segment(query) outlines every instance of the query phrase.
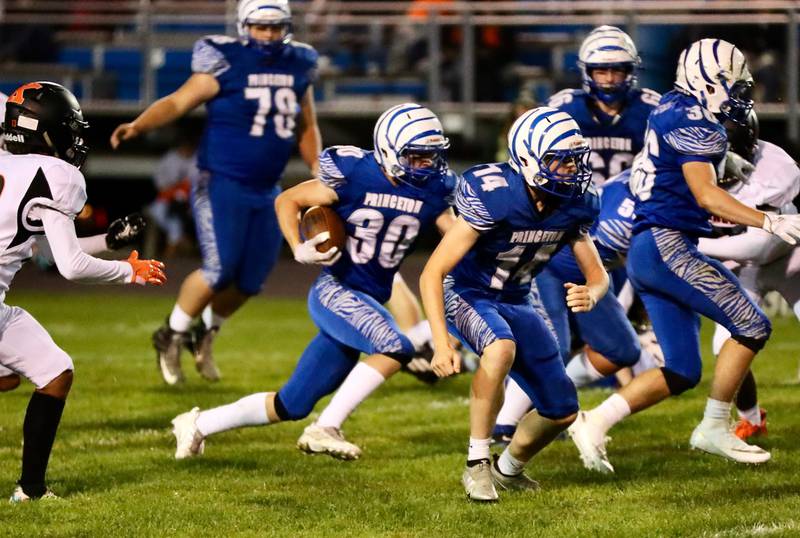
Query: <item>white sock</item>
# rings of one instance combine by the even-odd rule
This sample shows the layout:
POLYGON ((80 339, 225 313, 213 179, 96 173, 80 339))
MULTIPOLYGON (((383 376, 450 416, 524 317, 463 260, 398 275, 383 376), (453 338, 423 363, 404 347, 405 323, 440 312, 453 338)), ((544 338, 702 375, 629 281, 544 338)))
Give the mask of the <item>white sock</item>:
POLYGON ((196 423, 198 429, 203 436, 207 436, 224 431, 242 427, 268 424, 269 420, 267 416, 266 403, 267 392, 262 392, 249 395, 233 403, 204 411, 199 414, 196 423))
POLYGON ((731 403, 719 401, 708 397, 704 413, 703 422, 723 425, 727 427, 730 417, 730 413, 731 403))
POLYGON ((211 305, 207 305, 203 311, 201 317, 203 321, 206 328, 209 329, 213 327, 220 328, 227 318, 221 316, 215 313, 212 308, 211 305))
POLYGON ((800 321, 800 301, 797 301, 792 307, 794 313, 797 319, 800 321))
POLYGON ((359 362, 353 369, 341 385, 328 405, 323 411, 316 422, 319 426, 339 428, 358 405, 362 402, 386 380, 377 370, 365 363, 359 362))
POLYGON ((577 388, 585 386, 604 377, 590 362, 585 352, 583 351, 572 357, 566 368, 566 372, 568 376, 573 382, 577 388))
POLYGON ((761 417, 760 408, 758 404, 752 408, 747 410, 738 410, 737 408, 739 418, 743 418, 752 424, 756 426, 761 425, 761 417))
POLYGON ((175 305, 169 317, 169 326, 173 331, 180 332, 187 332, 189 329, 193 319, 191 316, 184 311, 176 304, 175 305))
POLYGON ((497 417, 496 424, 501 425, 509 425, 516 426, 524 415, 532 406, 532 401, 517 383, 513 379, 509 377, 505 389, 505 398, 504 403, 499 412, 497 417))
POLYGON ((519 460, 510 454, 508 447, 507 447, 500 456, 497 461, 497 469, 503 474, 507 476, 514 476, 522 473, 527 462, 524 462, 519 460))
POLYGON ((478 439, 470 437, 469 440, 469 444, 467 460, 472 461, 486 459, 490 459, 490 448, 491 438, 482 439, 478 439))
POLYGON ((427 320, 422 320, 407 331, 406 335, 414 346, 415 350, 419 351, 423 348, 425 344, 432 340, 432 334, 430 326, 427 320))
POLYGON ((657 367, 658 365, 655 358, 648 350, 642 349, 641 351, 639 360, 631 367, 634 377, 637 376, 643 372, 657 367))
POLYGON ((594 409, 586 413, 591 419, 596 421, 607 431, 626 417, 631 414, 631 410, 627 401, 616 392, 594 409))

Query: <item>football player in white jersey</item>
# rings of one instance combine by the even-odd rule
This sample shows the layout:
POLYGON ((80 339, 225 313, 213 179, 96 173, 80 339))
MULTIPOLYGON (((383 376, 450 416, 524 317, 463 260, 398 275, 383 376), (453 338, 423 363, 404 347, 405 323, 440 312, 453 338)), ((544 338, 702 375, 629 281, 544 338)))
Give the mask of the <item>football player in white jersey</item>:
MULTIPOLYGON (((793 309, 796 316, 800 319, 800 250, 760 229, 737 227, 725 222, 714 221, 715 228, 721 235, 715 238, 701 238, 698 247, 701 252, 725 262, 736 269, 742 286, 759 302, 767 291, 778 291, 793 309)), ((744 126, 732 125, 727 129, 732 153, 727 154, 729 160, 743 158, 745 165, 751 167, 746 181, 724 178, 719 183, 742 203, 755 208, 780 214, 795 214, 798 210, 794 202, 800 191, 800 169, 795 161, 782 149, 776 145, 759 139, 758 118, 752 110, 744 126)), ((740 419, 735 428, 736 435, 744 440, 767 433, 765 411, 758 406, 755 380, 751 371, 743 381, 736 398, 736 405, 740 419)), ((713 351, 716 356, 730 333, 717 324, 713 342, 713 351)))
POLYGON ((58 347, 43 327, 22 308, 6 305, 4 299, 13 278, 24 262, 31 257, 34 242, 45 239, 59 272, 70 281, 161 285, 166 281, 162 263, 154 260, 139 260, 137 251, 133 251, 127 261, 107 261, 90 256, 107 248, 106 236, 102 235, 78 240, 73 220, 83 207, 87 197, 84 177, 79 169, 89 151, 83 140, 83 132, 87 128, 78 101, 66 88, 52 82, 32 82, 19 87, 7 100, 3 128, 6 148, 10 155, 0 155, 0 330, 0 366, 31 381, 36 388, 29 402, 23 426, 22 472, 10 501, 16 503, 53 495, 46 486, 45 475, 50 454, 73 377, 72 359, 58 347))

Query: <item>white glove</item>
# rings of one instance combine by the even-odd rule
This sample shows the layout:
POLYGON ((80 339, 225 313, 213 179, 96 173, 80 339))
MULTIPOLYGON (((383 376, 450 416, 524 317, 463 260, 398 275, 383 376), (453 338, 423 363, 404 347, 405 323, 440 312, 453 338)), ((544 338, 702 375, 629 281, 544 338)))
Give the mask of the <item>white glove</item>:
POLYGON ((294 251, 294 257, 296 261, 302 264, 315 264, 327 266, 333 265, 338 261, 342 254, 336 246, 323 253, 317 251, 316 246, 330 239, 330 232, 322 232, 297 246, 294 251))
POLYGON ((767 232, 777 236, 791 245, 795 245, 800 237, 800 215, 781 215, 764 213, 764 221, 762 227, 767 232))

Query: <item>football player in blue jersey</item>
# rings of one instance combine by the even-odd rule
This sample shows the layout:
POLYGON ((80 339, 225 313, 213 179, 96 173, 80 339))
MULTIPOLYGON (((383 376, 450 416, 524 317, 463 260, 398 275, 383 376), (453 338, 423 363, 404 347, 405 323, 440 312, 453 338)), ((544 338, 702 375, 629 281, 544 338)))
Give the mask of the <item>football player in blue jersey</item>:
MULTIPOLYGON (((416 104, 407 103, 390 108, 379 118, 374 131, 374 152, 350 146, 330 147, 320 156, 320 177, 303 183, 278 196, 276 205, 280 226, 299 263, 325 265, 308 294, 309 313, 319 331, 301 356, 293 374, 279 391, 251 394, 231 404, 200 412, 198 407, 175 418, 173 423, 177 444, 175 458, 180 459, 202 453, 206 436, 238 427, 268 424, 305 418, 321 398, 335 390, 355 367, 366 367, 382 379, 399 370, 402 363, 413 359, 414 347, 382 304, 389 299, 393 279, 402 261, 413 249, 419 232, 435 224, 444 230, 453 224, 454 216, 450 208, 456 178, 447 168, 446 153, 449 143, 436 116, 428 109, 416 104), (315 205, 330 206, 346 225, 346 249, 341 253, 334 247, 322 254, 315 247, 329 238, 327 232, 302 240, 298 228, 300 210, 315 205), (364 363, 357 363, 361 353, 368 355, 364 363)), ((326 431, 322 427, 318 435, 338 439, 344 448, 348 445, 339 431, 326 431)), ((317 437, 309 437, 309 443, 315 444, 317 437)))
POLYGON ((582 90, 566 89, 552 96, 547 105, 569 113, 579 125, 591 148, 590 156, 595 186, 600 186, 609 178, 630 167, 634 157, 643 147, 647 119, 651 111, 658 103, 660 96, 656 91, 637 88, 637 76, 641 63, 636 47, 631 38, 619 28, 611 26, 600 26, 589 33, 579 49, 578 64, 582 79, 582 90))
POLYGON ((627 264, 630 279, 644 302, 665 356, 665 367, 644 372, 593 410, 581 413, 569 431, 587 468, 613 473, 605 448, 606 432, 627 416, 694 387, 700 381, 699 313, 723 325, 732 335, 721 348, 703 418, 690 437, 691 447, 738 462, 755 464, 769 461, 769 452, 738 439, 729 428, 731 402, 756 353, 764 346, 772 329, 768 318, 746 293, 734 275, 719 262, 698 252, 697 238, 711 233, 711 214, 731 222, 761 228, 794 245, 800 237, 800 216, 767 213, 745 206, 716 184, 717 169, 725 157, 727 138, 721 119, 743 123, 754 103, 750 97, 753 82, 742 53, 733 45, 720 39, 704 39, 691 44, 679 57, 675 89, 665 95, 649 118, 645 150, 635 159, 630 184, 636 197, 635 220, 627 264))
POLYGON ((184 381, 180 360, 181 344, 188 343, 194 352, 197 371, 208 380, 220 379, 211 354, 211 344, 222 323, 259 290, 278 257, 281 240, 274 205, 283 171, 296 144, 301 156, 314 174, 317 170, 321 141, 314 109, 312 84, 315 74, 318 54, 311 46, 292 40, 290 7, 287 0, 240 0, 237 9, 239 37, 206 36, 195 43, 192 60, 193 75, 175 92, 153 103, 135 121, 118 126, 111 138, 112 147, 167 124, 205 103, 208 117, 198 156, 198 173, 193 180, 192 207, 204 265, 184 280, 176 303, 165 324, 152 335, 163 381, 171 385, 184 381), (202 318, 193 328, 192 321, 202 314, 202 318))
MULTIPOLYGON (((575 323, 589 349, 570 358, 570 334, 569 311, 563 299, 563 287, 566 282, 582 282, 583 278, 571 248, 564 248, 554 256, 536 277, 532 287, 532 299, 547 323, 552 326, 569 377, 579 389, 617 371, 623 367, 634 367, 634 374, 657 366, 657 359, 649 351, 642 348, 622 305, 613 293, 606 294, 590 312, 574 314, 575 323)), ((607 271, 612 271, 624 264, 630 242, 634 216, 634 199, 628 188, 630 173, 630 168, 606 182, 602 188, 600 214, 590 234, 607 271)), ((508 443, 521 417, 530 409, 532 402, 522 389, 511 378, 506 385, 506 401, 498 414, 497 423, 493 435, 495 442, 508 443)))
POLYGON ((469 449, 462 481, 469 499, 490 502, 498 499, 496 485, 504 489, 538 489, 538 484, 523 474, 524 465, 573 421, 578 410, 577 392, 566 373, 554 336, 532 304, 530 297, 531 280, 557 251, 570 243, 586 284, 565 283, 566 304, 575 312, 590 311, 608 290, 608 277, 588 232, 598 213, 598 200, 593 191, 585 192, 591 183, 590 150, 576 122, 568 114, 546 106, 526 111, 509 129, 509 162, 479 165, 468 170, 460 181, 456 201, 459 217, 432 254, 420 278, 422 298, 434 336, 433 369, 441 378, 460 371, 460 357, 448 338, 448 328, 482 357, 471 388, 469 449), (510 445, 497 460, 490 464, 490 437, 503 397, 503 381, 508 374, 525 390, 537 408, 522 419, 510 445))

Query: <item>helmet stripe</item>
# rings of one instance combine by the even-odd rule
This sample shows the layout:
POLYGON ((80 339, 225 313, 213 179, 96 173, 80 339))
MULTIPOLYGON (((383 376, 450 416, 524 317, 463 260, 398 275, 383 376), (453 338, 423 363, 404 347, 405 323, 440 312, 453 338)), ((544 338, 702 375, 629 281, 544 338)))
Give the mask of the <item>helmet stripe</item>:
POLYGON ((702 76, 708 84, 714 85, 715 83, 708 75, 705 70, 703 59, 702 48, 703 44, 699 43, 697 47, 698 53, 698 62, 700 70, 702 76))

